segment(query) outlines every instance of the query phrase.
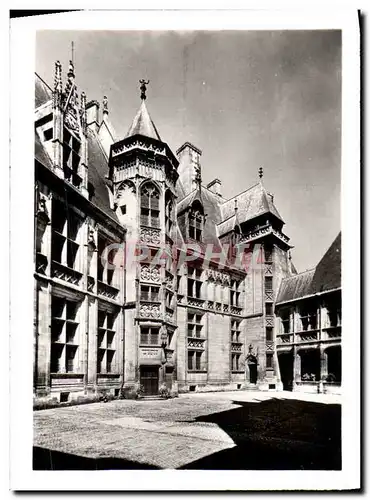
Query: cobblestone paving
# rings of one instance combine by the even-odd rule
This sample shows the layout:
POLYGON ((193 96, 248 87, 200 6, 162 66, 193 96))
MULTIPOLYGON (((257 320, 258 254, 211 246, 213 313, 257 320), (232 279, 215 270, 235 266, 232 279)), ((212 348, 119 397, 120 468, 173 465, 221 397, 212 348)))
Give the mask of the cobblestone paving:
MULTIPOLYGON (((314 466, 316 449, 322 454, 333 445, 333 441, 326 442, 321 420, 326 407, 335 406, 312 403, 312 397, 297 401, 290 396, 262 393, 248 393, 239 391, 235 393, 212 393, 188 395, 171 400, 144 400, 136 401, 124 400, 68 407, 34 412, 34 445, 38 451, 67 453, 70 459, 77 457, 91 460, 94 468, 105 467, 98 465, 102 459, 116 459, 115 468, 139 468, 143 465, 159 468, 187 468, 199 463, 199 468, 232 468, 233 461, 238 460, 238 465, 246 450, 255 450, 256 443, 275 447, 276 451, 289 446, 295 454, 300 448, 306 459, 302 463, 314 466), (215 457, 214 467, 208 457, 215 457), (315 443, 315 431, 318 437, 315 443)), ((326 403, 336 403, 338 398, 326 398, 326 403)), ((301 467, 297 458, 297 468, 301 467)), ((246 462, 244 468, 251 467, 246 462)))

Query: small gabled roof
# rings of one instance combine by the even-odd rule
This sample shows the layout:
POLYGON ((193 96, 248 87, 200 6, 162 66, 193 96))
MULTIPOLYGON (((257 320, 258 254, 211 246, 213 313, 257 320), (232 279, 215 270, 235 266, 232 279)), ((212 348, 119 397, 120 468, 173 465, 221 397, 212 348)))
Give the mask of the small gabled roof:
POLYGON ((155 125, 150 116, 145 103, 145 100, 142 100, 141 105, 125 137, 126 138, 131 137, 135 135, 140 135, 151 138, 156 140, 161 141, 159 134, 155 125))

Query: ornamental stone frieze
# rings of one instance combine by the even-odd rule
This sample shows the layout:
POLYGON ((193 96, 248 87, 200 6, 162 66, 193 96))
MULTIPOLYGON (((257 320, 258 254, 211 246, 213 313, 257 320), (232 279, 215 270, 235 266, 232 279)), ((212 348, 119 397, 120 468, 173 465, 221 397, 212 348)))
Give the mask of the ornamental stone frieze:
POLYGON ((204 345, 205 339, 194 338, 188 337, 187 342, 188 349, 189 348, 197 348, 204 349, 204 345))
POLYGON ((141 227, 140 232, 140 241, 144 243, 158 245, 160 244, 160 229, 141 227))
POLYGON ((139 314, 140 317, 151 318, 159 319, 161 318, 161 314, 160 305, 158 304, 144 303, 140 303, 139 314))
POLYGON ((207 275, 207 280, 215 282, 220 283, 224 285, 230 285, 231 283, 231 279, 229 274, 217 270, 211 269, 209 269, 207 275))
POLYGON ((145 265, 141 265, 140 277, 140 281, 159 283, 160 281, 160 268, 157 266, 153 267, 145 265))

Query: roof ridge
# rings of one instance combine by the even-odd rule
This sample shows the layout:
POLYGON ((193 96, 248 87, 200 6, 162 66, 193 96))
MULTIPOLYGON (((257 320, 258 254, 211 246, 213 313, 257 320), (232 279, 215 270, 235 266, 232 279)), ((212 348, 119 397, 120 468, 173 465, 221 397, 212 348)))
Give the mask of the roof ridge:
POLYGON ((243 194, 255 187, 259 184, 261 184, 262 183, 258 182, 257 183, 242 191, 236 195, 233 196, 225 200, 222 204, 224 204, 236 198, 242 194, 243 194))
POLYGON ((284 277, 282 280, 283 281, 295 278, 299 276, 310 272, 315 271, 317 266, 314 267, 306 270, 299 273, 297 273, 291 276, 284 277))

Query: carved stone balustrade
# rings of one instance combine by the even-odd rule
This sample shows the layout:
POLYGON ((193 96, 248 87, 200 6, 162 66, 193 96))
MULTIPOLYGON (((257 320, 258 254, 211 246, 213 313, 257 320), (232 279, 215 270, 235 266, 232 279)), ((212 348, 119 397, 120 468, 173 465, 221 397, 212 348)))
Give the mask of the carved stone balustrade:
POLYGON ((189 337, 188 336, 187 341, 188 348, 203 349, 204 349, 205 338, 199 338, 189 337))
POLYGON ((161 234, 161 230, 157 228, 153 228, 142 226, 141 225, 140 232, 140 242, 143 243, 154 245, 160 245, 161 239, 160 240, 161 234))
POLYGON ((232 342, 231 345, 231 350, 234 352, 242 352, 242 348, 243 344, 238 342, 232 342))
POLYGON ((52 265, 52 277, 54 277, 75 285, 78 285, 82 277, 82 273, 79 272, 73 269, 63 265, 53 260, 52 265))
POLYGON ((98 281, 98 295, 101 295, 112 299, 116 299, 119 293, 119 289, 107 284, 100 281, 98 281))
POLYGON ((156 304, 148 302, 141 302, 139 308, 139 316, 144 318, 148 318, 161 319, 161 313, 160 304, 156 304))

